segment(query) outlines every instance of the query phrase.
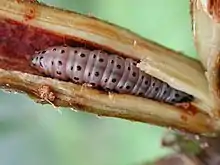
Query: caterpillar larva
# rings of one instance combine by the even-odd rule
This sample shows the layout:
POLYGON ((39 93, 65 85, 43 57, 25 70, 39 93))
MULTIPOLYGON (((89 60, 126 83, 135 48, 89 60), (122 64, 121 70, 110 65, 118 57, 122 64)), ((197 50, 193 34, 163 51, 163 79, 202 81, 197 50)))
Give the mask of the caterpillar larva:
POLYGON ((95 87, 100 87, 105 90, 119 92, 117 93, 131 94, 140 96, 155 100, 172 104, 186 102, 190 102, 194 99, 192 96, 180 91, 173 88, 166 83, 145 73, 136 67, 136 62, 129 58, 124 58, 117 55, 110 55, 104 52, 97 50, 92 51, 84 48, 76 47, 58 46, 50 47, 45 50, 41 51, 37 53, 33 56, 31 64, 39 71, 51 77, 57 78, 63 80, 71 80, 75 83, 81 84, 86 83, 90 84, 95 87))

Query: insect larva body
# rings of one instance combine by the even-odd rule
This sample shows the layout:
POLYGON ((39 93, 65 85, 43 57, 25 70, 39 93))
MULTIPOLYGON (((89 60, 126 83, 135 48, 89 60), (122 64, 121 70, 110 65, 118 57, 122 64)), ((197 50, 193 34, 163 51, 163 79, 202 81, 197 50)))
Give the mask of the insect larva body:
POLYGON ((75 83, 83 84, 84 83, 88 83, 95 87, 100 87, 106 90, 111 91, 115 91, 121 93, 137 95, 151 99, 172 104, 184 102, 189 102, 193 100, 192 96, 171 87, 166 83, 145 73, 136 67, 136 62, 129 58, 123 58, 117 55, 110 55, 104 52, 97 50, 92 51, 87 49, 77 47, 77 48, 61 46, 57 46, 55 47, 51 47, 45 50, 39 52, 33 56, 32 62, 32 66, 47 75, 51 77, 57 78, 63 80, 69 80, 69 79, 75 83))

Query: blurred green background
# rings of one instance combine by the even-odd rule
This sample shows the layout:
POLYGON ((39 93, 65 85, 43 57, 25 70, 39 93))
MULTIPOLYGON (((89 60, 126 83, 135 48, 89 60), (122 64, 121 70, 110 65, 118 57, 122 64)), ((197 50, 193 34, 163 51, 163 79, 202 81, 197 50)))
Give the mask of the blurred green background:
MULTIPOLYGON (((7 165, 70 165, 127 165, 140 164, 141 162, 150 161, 167 154, 172 151, 161 147, 160 141, 166 130, 155 126, 119 119, 99 117, 93 114, 72 111, 69 109, 60 109, 60 113, 51 106, 37 104, 24 95, 20 94, 8 93, 1 91, 0 96, 0 165, 7 165)), ((191 24, 189 13, 189 0, 44 0, 45 3, 86 14, 90 13, 95 16, 100 18, 127 28, 145 37, 153 40, 170 48, 183 52, 187 55, 194 57, 196 55, 192 39, 191 24)))

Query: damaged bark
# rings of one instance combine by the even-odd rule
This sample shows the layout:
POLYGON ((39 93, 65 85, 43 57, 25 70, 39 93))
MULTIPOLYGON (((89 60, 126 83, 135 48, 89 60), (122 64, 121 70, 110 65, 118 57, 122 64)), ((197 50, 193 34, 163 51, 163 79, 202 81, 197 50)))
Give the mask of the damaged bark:
POLYGON ((213 117, 214 112, 219 109, 214 105, 209 93, 207 81, 204 75, 204 70, 198 61, 185 56, 146 39, 142 38, 136 34, 120 27, 100 20, 93 17, 77 14, 77 13, 47 6, 37 3, 28 3, 23 1, 13 0, 0 0, 0 84, 2 88, 7 88, 16 90, 27 93, 34 100, 41 103, 48 103, 55 106, 68 107, 105 116, 116 117, 163 126, 200 134, 210 136, 218 132, 220 128, 219 121, 213 117), (142 70, 151 75, 167 83, 171 86, 194 96, 195 100, 189 104, 171 105, 153 100, 126 94, 120 94, 112 92, 107 92, 86 86, 47 77, 40 73, 30 66, 30 61, 35 51, 43 50, 48 47, 57 45, 80 46, 91 50, 98 49, 113 54, 117 54, 123 57, 131 58, 140 62, 137 66, 142 70))

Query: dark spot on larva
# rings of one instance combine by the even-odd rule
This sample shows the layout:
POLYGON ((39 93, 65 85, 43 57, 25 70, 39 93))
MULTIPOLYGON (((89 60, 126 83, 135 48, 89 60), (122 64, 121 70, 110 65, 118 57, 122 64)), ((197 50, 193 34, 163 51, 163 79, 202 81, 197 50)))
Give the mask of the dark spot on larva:
POLYGON ((62 65, 62 61, 58 61, 58 64, 61 65, 62 65))
POLYGON ((130 88, 130 86, 126 86, 126 89, 129 90, 130 88))
POLYGON ((103 62, 104 61, 101 57, 99 60, 99 62, 103 62))
POLYGON ((114 60, 111 60, 111 64, 115 63, 114 62, 114 60))
POLYGON ((81 70, 81 66, 77 66, 77 70, 80 71, 81 70))
POLYGON ((122 86, 118 87, 121 89, 124 87, 122 86))
POLYGON ((134 73, 133 71, 132 76, 135 77, 136 75, 135 71, 134 73))
POLYGON ((43 52, 42 50, 42 54, 46 53, 45 49, 43 52))
POLYGON ((114 79, 113 77, 112 82, 115 83, 116 81, 115 77, 114 79))
POLYGON ((174 97, 172 100, 171 98, 171 102, 175 102, 175 101, 174 97))
POLYGON ((76 51, 75 49, 74 53, 78 53, 77 49, 76 51))
POLYGON ((116 68, 121 69, 121 66, 119 65, 116 66, 118 67, 116 68))
POLYGON ((40 66, 43 67, 43 66, 40 60, 40 66))
POLYGON ((41 56, 40 59, 41 61, 43 58, 43 56, 41 56))
POLYGON ((166 89, 163 93, 164 94, 166 94, 167 93, 166 89))
POLYGON ((36 53, 38 54, 42 53, 40 52, 40 51, 36 53))
POLYGON ((177 92, 175 95, 175 97, 179 97, 180 96, 177 92))
POLYGON ((129 72, 131 69, 129 66, 128 68, 129 72))
POLYGON ((96 58, 96 55, 93 55, 93 58, 96 58))
POLYGON ((158 86, 157 88, 155 88, 156 93, 159 89, 158 86))
POLYGON ((54 62, 52 60, 51 64, 54 65, 54 62))
POLYGON ((54 48, 53 51, 56 51, 56 48, 54 48))
POLYGON ((146 79, 145 84, 146 85, 148 85, 148 81, 146 79))
POLYGON ((55 72, 59 75, 61 75, 61 72, 59 71, 55 72))
POLYGON ((73 70, 73 66, 71 66, 71 70, 73 70))
POLYGON ((142 76, 141 79, 144 79, 144 76, 142 76))
POLYGON ((83 53, 79 55, 83 58, 85 57, 85 54, 83 53))
POLYGON ((105 79, 104 83, 105 81, 105 84, 108 80, 109 79, 105 79))
POLYGON ((99 72, 95 72, 95 76, 98 77, 99 76, 99 72))
POLYGON ((138 63, 134 62, 133 61, 133 65, 136 65, 138 63))
POLYGON ((88 76, 90 76, 92 74, 89 72, 88 76))
POLYGON ((154 81, 152 85, 154 88, 155 84, 154 81))
POLYGON ((38 56, 37 55, 36 60, 38 60, 38 56))
POLYGON ((80 79, 78 77, 74 77, 74 80, 78 81, 80 79))
POLYGON ((65 50, 61 50, 61 54, 65 53, 65 50))

